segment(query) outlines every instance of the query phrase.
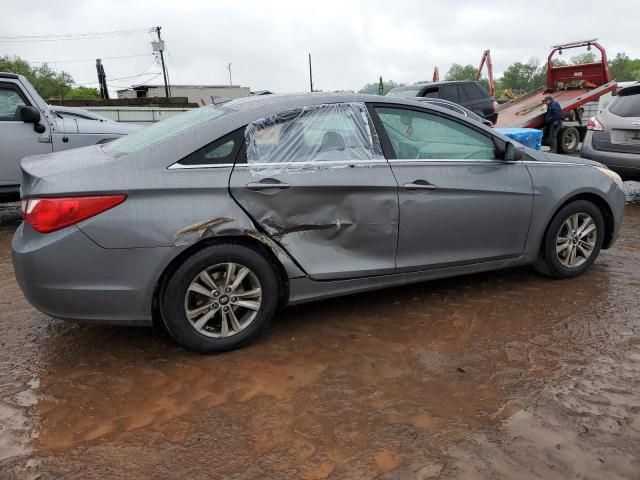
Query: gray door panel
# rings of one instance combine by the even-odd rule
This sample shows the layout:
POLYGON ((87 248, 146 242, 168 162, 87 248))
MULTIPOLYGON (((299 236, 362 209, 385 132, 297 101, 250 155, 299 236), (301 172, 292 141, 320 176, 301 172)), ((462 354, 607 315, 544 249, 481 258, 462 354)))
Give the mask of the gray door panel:
POLYGON ((465 264, 520 256, 524 250, 530 222, 533 202, 531 178, 525 166, 519 163, 487 162, 396 160, 391 162, 393 171, 400 185, 399 196, 401 219, 398 244, 397 265, 399 271, 405 271, 465 264))
POLYGON ((311 278, 322 280, 394 273, 398 225, 398 207, 397 186, 387 161, 379 160, 360 162, 312 163, 294 172, 259 177, 251 173, 247 165, 236 165, 230 179, 231 193, 236 200, 262 228, 291 255, 311 278))
POLYGON ((375 111, 391 166, 399 187, 400 224, 396 265, 399 272, 461 265, 517 257, 524 251, 533 208, 533 191, 531 177, 525 165, 520 162, 506 162, 499 159, 505 146, 490 134, 461 119, 418 109, 380 106, 375 111))

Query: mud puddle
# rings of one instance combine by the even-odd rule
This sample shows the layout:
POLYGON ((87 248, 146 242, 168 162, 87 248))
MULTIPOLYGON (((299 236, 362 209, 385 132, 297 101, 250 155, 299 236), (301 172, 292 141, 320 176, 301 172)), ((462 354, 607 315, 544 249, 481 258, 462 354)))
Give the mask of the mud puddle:
POLYGON ((242 351, 212 357, 190 354, 175 346, 162 332, 144 329, 76 325, 48 319, 27 305, 14 282, 8 248, 15 220, 0 226, 0 426, 0 478, 194 478, 275 479, 367 478, 400 479, 453 478, 636 478, 640 468, 640 402, 637 390, 640 361, 640 187, 631 183, 625 221, 617 247, 603 254, 589 274, 570 281, 551 281, 525 269, 464 277, 365 294, 292 308, 281 314, 266 336, 242 351))

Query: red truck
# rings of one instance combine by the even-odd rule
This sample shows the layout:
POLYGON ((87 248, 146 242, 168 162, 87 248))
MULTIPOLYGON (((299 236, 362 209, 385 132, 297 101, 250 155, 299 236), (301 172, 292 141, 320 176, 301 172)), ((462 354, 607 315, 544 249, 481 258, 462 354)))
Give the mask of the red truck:
MULTIPOLYGON (((501 105, 497 108, 498 116, 497 127, 543 128, 546 106, 542 103, 545 96, 550 95, 560 104, 565 117, 562 128, 558 132, 558 147, 561 152, 568 153, 575 152, 586 134, 586 122, 581 117, 580 107, 615 89, 617 84, 611 77, 608 65, 606 51, 596 40, 594 39, 553 46, 547 60, 547 75, 545 87, 533 91, 501 105), (594 63, 563 66, 554 66, 553 61, 554 56, 566 50, 585 46, 590 50, 593 46, 601 52, 601 59, 594 63)), ((549 143, 545 133, 543 144, 549 143)))

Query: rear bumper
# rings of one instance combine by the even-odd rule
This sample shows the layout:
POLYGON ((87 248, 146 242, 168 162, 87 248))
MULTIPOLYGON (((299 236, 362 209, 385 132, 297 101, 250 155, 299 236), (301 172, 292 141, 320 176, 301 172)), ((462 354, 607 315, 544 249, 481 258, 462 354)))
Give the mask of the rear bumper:
POLYGON ((581 157, 593 160, 603 164, 620 175, 625 180, 640 179, 640 154, 610 152, 594 149, 592 143, 592 132, 587 132, 582 145, 581 153, 581 157))
POLYGON ((154 288, 161 273, 176 252, 171 248, 105 249, 97 245, 75 226, 45 235, 39 234, 23 223, 17 230, 12 241, 13 262, 18 283, 28 301, 36 308, 46 314, 61 319, 94 321, 112 324, 147 325, 152 324, 152 300, 154 288))

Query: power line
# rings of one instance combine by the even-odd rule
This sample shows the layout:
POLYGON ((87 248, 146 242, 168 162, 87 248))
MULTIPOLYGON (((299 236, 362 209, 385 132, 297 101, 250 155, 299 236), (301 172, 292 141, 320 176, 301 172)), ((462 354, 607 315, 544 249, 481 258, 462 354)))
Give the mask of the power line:
MULTIPOLYGON (((89 59, 63 60, 36 61, 29 61, 26 63, 34 64, 65 63, 86 62, 90 61, 95 63, 96 58, 91 58, 89 59)), ((145 53, 143 54, 139 54, 122 56, 106 57, 99 57, 103 60, 123 59, 130 58, 148 56, 152 56, 152 53, 145 53)))
POLYGON ((146 34, 154 28, 140 28, 138 29, 123 30, 117 31, 84 33, 72 34, 60 34, 38 35, 4 36, 0 36, 0 42, 9 42, 13 43, 30 42, 55 41, 80 40, 88 40, 104 38, 122 37, 146 34))
MULTIPOLYGON (((129 76, 110 79, 108 80, 112 81, 123 80, 134 78, 136 78, 148 75, 153 75, 157 76, 163 74, 160 72, 147 72, 149 73, 144 73, 136 75, 129 76)), ((78 86, 83 86, 87 85, 96 84, 100 82, 88 82, 86 83, 75 84, 78 86)))

